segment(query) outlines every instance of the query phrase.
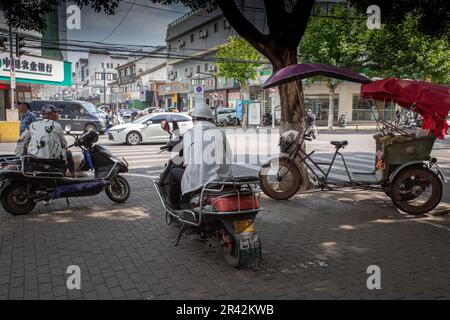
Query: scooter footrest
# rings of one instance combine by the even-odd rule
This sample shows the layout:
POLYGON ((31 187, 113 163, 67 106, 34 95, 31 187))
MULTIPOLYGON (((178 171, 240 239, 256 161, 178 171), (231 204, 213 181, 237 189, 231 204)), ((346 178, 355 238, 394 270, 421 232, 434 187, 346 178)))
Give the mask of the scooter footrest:
POLYGON ((198 213, 194 211, 190 210, 184 210, 182 213, 181 217, 184 221, 185 220, 196 223, 198 222, 198 213))

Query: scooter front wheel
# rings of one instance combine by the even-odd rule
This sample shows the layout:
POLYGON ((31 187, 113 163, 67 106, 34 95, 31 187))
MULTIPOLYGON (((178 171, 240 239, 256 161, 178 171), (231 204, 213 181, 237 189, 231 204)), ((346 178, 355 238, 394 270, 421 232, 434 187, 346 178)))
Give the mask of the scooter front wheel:
POLYGON ((26 193, 26 186, 22 183, 14 183, 9 186, 2 192, 1 199, 1 204, 5 211, 13 215, 25 215, 32 211, 37 204, 31 199, 25 197, 26 193))
POLYGON ((117 175, 111 180, 111 184, 106 187, 105 191, 108 197, 113 201, 118 203, 122 203, 128 200, 128 199, 130 195, 130 187, 128 181, 123 177, 119 175, 117 175))

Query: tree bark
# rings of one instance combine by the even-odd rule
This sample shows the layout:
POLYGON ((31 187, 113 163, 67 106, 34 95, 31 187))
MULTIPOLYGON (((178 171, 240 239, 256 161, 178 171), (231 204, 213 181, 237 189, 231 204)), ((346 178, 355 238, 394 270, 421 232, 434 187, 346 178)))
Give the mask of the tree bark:
MULTIPOLYGON (((242 128, 246 129, 248 126, 248 105, 243 104, 242 106, 243 108, 243 113, 242 128)), ((250 100, 250 95, 249 88, 241 85, 241 95, 243 100, 250 100)))
MULTIPOLYGON (((304 117, 305 113, 304 106, 304 102, 303 87, 301 81, 294 81, 278 87, 280 96, 280 103, 282 107, 281 112, 281 125, 280 129, 282 133, 288 130, 296 130, 303 134, 304 128, 304 117)), ((274 72, 288 65, 297 63, 297 48, 296 46, 289 49, 277 50, 279 52, 269 56, 268 59, 272 64, 274 72)))

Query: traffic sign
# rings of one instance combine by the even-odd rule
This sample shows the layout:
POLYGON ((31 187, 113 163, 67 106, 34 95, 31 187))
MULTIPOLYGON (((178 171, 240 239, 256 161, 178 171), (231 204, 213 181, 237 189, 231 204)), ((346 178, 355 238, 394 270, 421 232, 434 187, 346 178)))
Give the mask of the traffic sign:
POLYGON ((195 93, 198 94, 202 94, 204 93, 204 89, 203 86, 198 85, 198 86, 195 87, 195 93))

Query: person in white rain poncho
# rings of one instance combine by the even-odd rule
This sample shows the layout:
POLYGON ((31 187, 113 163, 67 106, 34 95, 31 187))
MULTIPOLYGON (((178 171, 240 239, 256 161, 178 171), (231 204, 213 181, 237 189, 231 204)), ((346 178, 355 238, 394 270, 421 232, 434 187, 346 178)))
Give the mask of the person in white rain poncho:
POLYGON ((196 106, 191 115, 195 126, 183 135, 183 160, 184 168, 176 167, 171 170, 172 181, 181 182, 181 191, 183 198, 190 193, 199 189, 207 182, 211 180, 221 180, 231 176, 232 151, 226 139, 225 132, 217 127, 211 122, 214 118, 210 108, 203 106, 196 106))
POLYGON ((67 161, 70 173, 74 172, 73 160, 70 152, 66 150, 68 145, 64 136, 64 132, 61 126, 57 121, 59 117, 58 111, 61 111, 54 106, 49 104, 44 106, 42 109, 42 116, 43 118, 31 123, 21 135, 17 143, 15 153, 18 155, 31 155, 41 159, 55 159, 67 161))

